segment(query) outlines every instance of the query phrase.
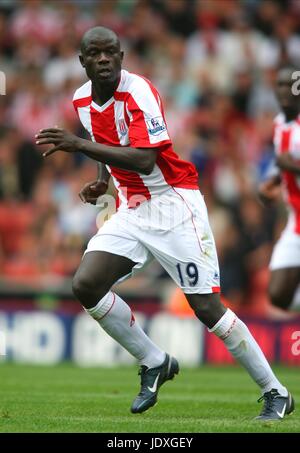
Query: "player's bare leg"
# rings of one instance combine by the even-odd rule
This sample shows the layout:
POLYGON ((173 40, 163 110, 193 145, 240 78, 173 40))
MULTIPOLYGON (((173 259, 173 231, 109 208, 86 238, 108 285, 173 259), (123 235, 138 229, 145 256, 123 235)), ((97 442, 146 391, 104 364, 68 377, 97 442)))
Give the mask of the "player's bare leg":
POLYGON ((294 402, 292 396, 287 390, 278 380, 271 369, 263 353, 253 337, 247 327, 230 309, 226 309, 221 302, 219 294, 213 293, 211 294, 185 294, 197 317, 215 334, 222 340, 227 348, 234 357, 242 364, 254 381, 258 384, 262 391, 264 402, 264 407, 258 419, 265 420, 279 420, 294 410, 294 402))
POLYGON ((140 392, 133 402, 131 409, 133 413, 143 412, 155 404, 160 386, 166 381, 173 378, 179 371, 178 362, 156 346, 138 325, 129 306, 117 295, 109 290, 120 278, 130 274, 133 267, 136 263, 125 257, 101 251, 90 251, 84 255, 82 262, 74 277, 73 284, 73 291, 85 309, 99 324, 104 330, 138 360, 141 366, 140 372, 141 378, 141 388, 140 392))
POLYGON ((135 263, 125 257, 102 251, 90 251, 84 255, 80 265, 75 274, 73 280, 73 292, 84 308, 89 309, 95 306, 110 290, 114 283, 124 276, 130 273, 135 263))
POLYGON ((213 293, 211 294, 185 294, 186 297, 191 307, 200 321, 204 324, 209 328, 211 328, 219 321, 226 311, 226 307, 221 303, 219 293, 213 293))
POLYGON ((272 271, 269 286, 269 293, 270 299, 273 305, 283 309, 288 310, 293 300, 295 294, 300 282, 300 267, 295 267, 293 268, 287 268, 277 269, 272 271))

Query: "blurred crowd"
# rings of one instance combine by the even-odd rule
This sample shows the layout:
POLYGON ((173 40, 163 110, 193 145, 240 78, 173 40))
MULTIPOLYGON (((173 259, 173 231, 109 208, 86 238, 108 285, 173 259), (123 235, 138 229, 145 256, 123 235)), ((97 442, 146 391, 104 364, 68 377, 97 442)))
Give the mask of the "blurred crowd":
MULTIPOLYGON (((207 203, 219 253, 223 294, 236 305, 257 304, 266 297, 267 269, 272 246, 285 221, 285 211, 282 205, 266 209, 259 204, 257 197, 258 182, 263 178, 272 159, 272 121, 279 109, 273 92, 278 67, 288 63, 300 65, 300 2, 296 0, 285 1, 265 0, 59 0, 0 0, 0 70, 6 74, 6 95, 0 96, 0 275, 9 281, 38 285, 42 282, 52 284, 73 274, 77 267, 87 242, 96 230, 97 207, 81 203, 78 193, 83 183, 95 179, 97 172, 96 163, 78 154, 57 153, 44 160, 34 142, 34 136, 40 128, 60 125, 79 135, 85 136, 72 107, 73 92, 87 79, 78 59, 78 47, 82 35, 90 26, 101 25, 111 28, 120 36, 125 55, 124 68, 149 78, 158 88, 163 98, 169 131, 178 154, 194 163, 199 171, 199 183, 207 203)), ((159 268, 156 274, 161 278, 167 278, 159 268)))

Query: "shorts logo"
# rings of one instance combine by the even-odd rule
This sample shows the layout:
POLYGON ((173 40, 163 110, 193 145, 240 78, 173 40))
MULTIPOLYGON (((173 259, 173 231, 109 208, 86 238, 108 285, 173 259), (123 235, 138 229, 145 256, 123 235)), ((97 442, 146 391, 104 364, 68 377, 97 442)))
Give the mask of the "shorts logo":
POLYGON ((151 120, 146 120, 147 125, 148 133, 155 136, 159 135, 163 132, 166 131, 166 126, 162 117, 160 115, 159 117, 155 117, 150 119, 151 120))
POLYGON ((128 131, 127 125, 124 119, 123 118, 119 120, 118 119, 118 123, 119 131, 121 136, 125 136, 127 133, 127 129, 128 131))

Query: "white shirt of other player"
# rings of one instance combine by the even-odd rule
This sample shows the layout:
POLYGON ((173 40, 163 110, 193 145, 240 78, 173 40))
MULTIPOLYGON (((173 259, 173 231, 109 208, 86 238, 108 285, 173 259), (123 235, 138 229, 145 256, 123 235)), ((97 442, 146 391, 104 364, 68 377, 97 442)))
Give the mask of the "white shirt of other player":
MULTIPOLYGON (((276 155, 279 155, 283 153, 288 152, 296 161, 300 162, 300 114, 296 120, 286 122, 284 113, 280 113, 274 120, 274 146, 276 155)), ((290 208, 289 227, 296 233, 300 234, 300 177, 291 172, 285 171, 281 171, 281 173, 285 189, 285 198, 290 208)))

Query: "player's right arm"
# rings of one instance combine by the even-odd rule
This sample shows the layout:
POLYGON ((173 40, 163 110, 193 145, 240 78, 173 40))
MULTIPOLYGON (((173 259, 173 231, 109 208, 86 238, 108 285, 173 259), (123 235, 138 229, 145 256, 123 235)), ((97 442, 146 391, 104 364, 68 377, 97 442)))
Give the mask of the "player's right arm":
POLYGON ((277 156, 276 163, 278 167, 282 170, 287 171, 293 173, 298 176, 300 176, 300 164, 299 160, 295 160, 291 154, 287 152, 281 154, 277 156))
POLYGON ((84 203, 96 204, 98 197, 105 194, 108 188, 108 183, 110 178, 110 174, 106 168, 105 164, 98 162, 98 176, 97 180, 92 181, 85 184, 79 193, 79 196, 84 203))

